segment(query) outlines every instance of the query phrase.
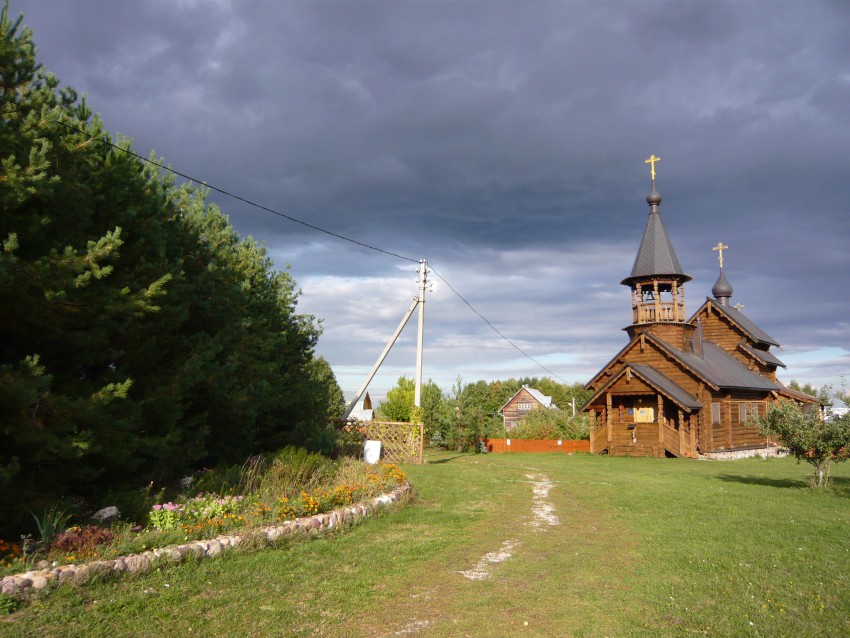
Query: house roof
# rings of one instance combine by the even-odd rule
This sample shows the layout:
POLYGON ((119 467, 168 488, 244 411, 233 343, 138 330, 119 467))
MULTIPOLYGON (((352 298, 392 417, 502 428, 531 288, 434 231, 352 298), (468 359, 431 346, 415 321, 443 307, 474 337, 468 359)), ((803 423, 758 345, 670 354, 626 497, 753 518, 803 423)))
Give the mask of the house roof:
MULTIPOLYGON (((667 353, 672 358, 716 390, 722 388, 744 389, 770 391, 779 391, 782 385, 751 371, 737 359, 712 342, 703 341, 703 356, 692 352, 684 352, 672 346, 651 333, 644 333, 636 336, 600 370, 584 387, 588 387, 600 378, 604 371, 608 369, 642 338, 667 353)), ((633 368, 635 364, 625 363, 633 368)), ((609 380, 603 387, 610 385, 609 380)))
POLYGON ((348 417, 363 421, 372 421, 374 414, 374 409, 371 408, 372 403, 370 395, 368 391, 364 392, 355 405, 351 405, 355 398, 357 398, 357 391, 344 391, 343 395, 346 406, 351 408, 348 413, 348 417), (367 403, 371 406, 368 410, 365 406, 367 403))
POLYGON ((819 399, 816 397, 790 388, 779 382, 780 390, 779 390, 781 394, 807 403, 819 403, 819 399))
POLYGON ((552 397, 544 395, 537 389, 526 386, 523 387, 543 406, 548 407, 552 405, 552 397))
POLYGON ((524 385, 499 409, 499 413, 519 395, 524 390, 530 394, 534 399, 544 407, 557 409, 557 406, 552 403, 552 397, 544 395, 538 390, 525 385, 524 385))
POLYGON ((673 356, 703 379, 716 388, 728 388, 773 391, 779 390, 779 386, 770 380, 751 371, 737 359, 712 342, 704 341, 702 345, 702 355, 691 352, 686 352, 676 349, 654 335, 647 335, 647 338, 657 343, 673 356))
POLYGON ((590 404, 621 378, 630 370, 635 375, 657 391, 669 398, 684 409, 690 412, 704 407, 700 401, 668 377, 651 366, 643 364, 630 364, 625 366, 605 384, 601 387, 582 405, 581 409, 590 404))
POLYGON ((755 358, 763 363, 778 366, 785 368, 785 364, 769 351, 756 349, 744 342, 740 342, 737 346, 755 358))
POLYGON ((666 395, 679 405, 689 410, 697 410, 701 408, 702 404, 699 400, 666 376, 651 366, 640 364, 633 364, 629 366, 635 374, 640 377, 666 395))
POLYGON ((646 201, 650 204, 650 212, 647 224, 630 276, 622 280, 621 284, 631 286, 634 281, 652 276, 665 275, 672 276, 683 282, 688 281, 692 278, 684 273, 662 222, 659 209, 661 197, 656 190, 653 182, 652 190, 646 201))
POLYGON ((760 343, 767 345, 779 346, 780 344, 747 317, 737 308, 721 304, 715 300, 707 297, 706 302, 690 319, 688 323, 693 323, 698 314, 709 304, 720 314, 726 317, 735 324, 754 341, 760 343))

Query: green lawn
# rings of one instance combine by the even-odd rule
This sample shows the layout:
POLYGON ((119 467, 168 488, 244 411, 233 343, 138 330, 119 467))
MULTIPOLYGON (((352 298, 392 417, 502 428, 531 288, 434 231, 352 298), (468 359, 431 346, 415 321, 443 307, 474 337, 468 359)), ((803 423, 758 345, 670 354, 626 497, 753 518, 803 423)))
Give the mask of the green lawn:
POLYGON ((848 636, 850 627, 850 466, 836 466, 833 488, 817 491, 808 487, 808 468, 791 460, 716 462, 555 455, 439 455, 423 466, 405 467, 419 495, 415 503, 330 537, 262 552, 237 554, 83 588, 61 588, 0 619, 0 636, 324 636, 335 637, 450 636, 469 637, 538 636, 848 636), (550 505, 559 523, 551 526, 533 510, 550 505), (490 576, 474 581, 460 573, 480 568, 490 576), (533 490, 548 478, 550 491, 534 500, 533 490), (500 563, 486 560, 500 551, 511 554, 500 563))

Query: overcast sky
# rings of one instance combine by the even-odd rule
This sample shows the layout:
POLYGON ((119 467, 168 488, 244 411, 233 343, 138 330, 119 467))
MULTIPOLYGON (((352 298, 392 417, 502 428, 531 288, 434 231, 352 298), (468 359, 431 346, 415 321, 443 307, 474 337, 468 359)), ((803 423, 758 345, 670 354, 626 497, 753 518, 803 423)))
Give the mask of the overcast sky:
MULTIPOLYGON (((716 243, 726 243, 724 270, 745 313, 783 346, 776 354, 789 366, 779 378, 819 384, 836 382, 850 367, 850 10, 845 2, 274 2, 217 0, 11 0, 11 13, 24 13, 45 67, 83 94, 113 134, 125 134, 142 156, 155 150, 172 168, 322 228, 414 260, 407 261, 330 237, 214 193, 210 197, 228 214, 238 231, 264 243, 280 269, 289 264, 302 293, 298 309, 323 319, 324 333, 316 350, 330 362, 343 389, 358 388, 417 293, 415 262, 423 258, 495 327, 562 380, 585 382, 628 342, 623 329, 631 320, 629 290, 618 282, 629 275, 646 222, 650 153, 663 158, 656 166, 662 217, 684 270, 694 278, 685 287, 688 314, 698 310, 718 275, 716 243)), ((426 295, 425 374, 448 390, 454 381, 549 375, 503 340, 432 272, 433 290, 426 295)), ((378 394, 415 370, 415 320, 411 321, 370 390, 378 394)))

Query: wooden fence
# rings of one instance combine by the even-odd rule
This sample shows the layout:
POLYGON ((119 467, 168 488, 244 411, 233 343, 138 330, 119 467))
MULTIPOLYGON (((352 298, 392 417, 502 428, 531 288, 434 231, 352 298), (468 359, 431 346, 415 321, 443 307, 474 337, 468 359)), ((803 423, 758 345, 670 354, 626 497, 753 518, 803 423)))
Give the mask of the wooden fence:
POLYGON ((424 426, 420 424, 415 424, 403 422, 387 422, 369 421, 362 424, 362 431, 367 439, 380 441, 382 450, 382 460, 392 463, 415 463, 420 464, 424 463, 424 426))
POLYGON ((488 452, 495 453, 517 453, 560 452, 564 453, 583 452, 590 452, 590 440, 541 440, 519 439, 485 439, 485 444, 488 452))

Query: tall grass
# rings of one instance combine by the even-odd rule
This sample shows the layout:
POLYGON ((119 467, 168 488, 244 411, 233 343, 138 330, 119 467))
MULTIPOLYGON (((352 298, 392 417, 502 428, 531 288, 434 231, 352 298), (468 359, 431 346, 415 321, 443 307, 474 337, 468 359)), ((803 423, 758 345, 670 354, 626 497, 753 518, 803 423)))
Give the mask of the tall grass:
POLYGON ((312 491, 335 481, 337 464, 328 458, 293 446, 288 446, 272 454, 259 455, 248 458, 242 465, 227 466, 204 472, 191 484, 190 490, 194 492, 211 492, 219 494, 233 494, 268 499, 274 496, 284 495, 290 497, 297 495, 302 491, 312 491))

